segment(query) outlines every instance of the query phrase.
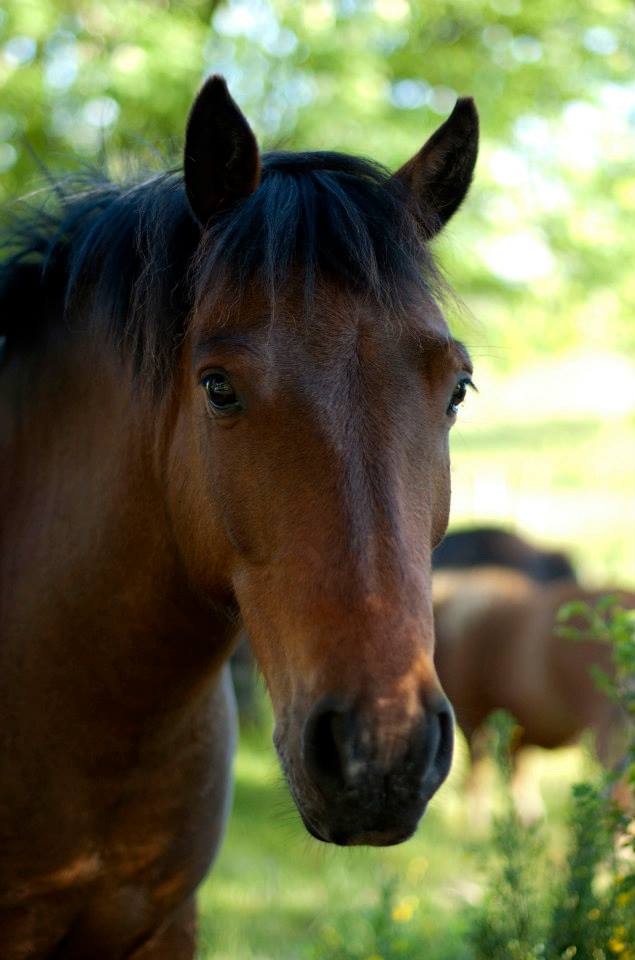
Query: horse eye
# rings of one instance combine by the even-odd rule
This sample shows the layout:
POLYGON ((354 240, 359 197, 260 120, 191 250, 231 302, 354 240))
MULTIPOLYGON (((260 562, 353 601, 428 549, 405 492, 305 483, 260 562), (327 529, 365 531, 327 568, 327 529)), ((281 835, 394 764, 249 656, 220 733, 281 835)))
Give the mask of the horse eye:
POLYGON ((214 413, 222 415, 234 414, 242 411, 243 405, 236 392, 227 374, 222 371, 211 371, 202 381, 207 394, 208 404, 214 413))
POLYGON ((468 386, 473 386, 472 382, 469 377, 467 377, 460 380, 455 387, 447 412, 448 414, 452 416, 457 414, 459 405, 464 401, 467 391, 468 386))

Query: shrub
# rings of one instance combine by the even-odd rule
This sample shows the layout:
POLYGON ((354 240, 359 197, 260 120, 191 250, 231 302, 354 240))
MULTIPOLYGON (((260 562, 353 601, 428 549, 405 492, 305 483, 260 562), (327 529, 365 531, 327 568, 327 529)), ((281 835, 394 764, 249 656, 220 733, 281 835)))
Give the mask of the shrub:
POLYGON ((515 806, 510 786, 512 769, 511 750, 516 725, 512 717, 502 711, 492 715, 489 721, 490 730, 493 735, 491 751, 499 772, 503 787, 503 811, 493 820, 486 889, 482 902, 474 909, 468 937, 475 958, 485 960, 532 960, 543 956, 545 914, 540 876, 543 870, 544 840, 541 828, 536 824, 526 827, 521 821, 515 806))
POLYGON ((391 877, 382 884, 377 903, 355 916, 344 919, 338 926, 330 925, 323 928, 321 940, 312 954, 312 960, 409 960, 420 955, 421 937, 412 921, 418 906, 418 896, 400 893, 397 877, 391 877))

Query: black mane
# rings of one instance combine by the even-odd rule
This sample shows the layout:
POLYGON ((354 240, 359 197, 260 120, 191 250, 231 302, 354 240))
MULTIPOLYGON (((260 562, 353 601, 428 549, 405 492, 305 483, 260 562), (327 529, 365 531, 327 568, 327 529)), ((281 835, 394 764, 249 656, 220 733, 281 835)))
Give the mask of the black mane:
POLYGON ((35 344, 41 324, 51 324, 44 308, 59 298, 61 316, 82 307, 107 328, 125 355, 134 357, 135 368, 166 382, 194 304, 209 303, 230 286, 234 295, 255 279, 264 286, 274 309, 277 296, 291 272, 303 275, 306 307, 309 312, 316 278, 326 276, 362 295, 374 298, 396 313, 404 308, 414 285, 428 289, 438 281, 430 254, 420 241, 402 189, 383 168, 366 160, 335 153, 271 153, 264 156, 260 189, 231 210, 217 217, 203 237, 189 210, 181 173, 168 172, 131 185, 116 184, 102 176, 57 185, 38 208, 27 202, 11 218, 0 246, 5 255, 0 265, 0 336, 6 336, 9 348, 35 344))

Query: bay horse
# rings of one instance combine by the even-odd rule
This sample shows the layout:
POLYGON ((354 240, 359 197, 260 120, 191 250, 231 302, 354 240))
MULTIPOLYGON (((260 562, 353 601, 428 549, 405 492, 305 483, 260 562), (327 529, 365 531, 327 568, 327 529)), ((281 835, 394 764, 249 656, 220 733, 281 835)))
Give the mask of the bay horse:
POLYGON ((520 571, 537 582, 546 583, 562 580, 573 581, 577 579, 575 570, 568 556, 562 551, 546 550, 536 546, 514 532, 495 526, 457 528, 449 532, 432 554, 433 570, 457 569, 476 567, 504 567, 520 571))
MULTIPOLYGON (((563 604, 581 600, 593 606, 604 596, 612 596, 624 609, 635 609, 635 594, 612 586, 591 590, 572 580, 540 584, 521 572, 499 567, 483 567, 470 569, 439 571, 434 579, 435 663, 441 682, 452 703, 456 719, 467 740, 473 762, 481 760, 483 726, 488 716, 499 708, 509 711, 520 725, 514 745, 516 751, 530 745, 552 750, 575 742, 585 730, 593 731, 598 759, 607 767, 617 762, 624 720, 617 708, 596 685, 591 671, 594 665, 610 675, 612 664, 609 645, 599 639, 571 640, 557 632, 557 614, 563 604)), ((586 625, 577 617, 570 622, 581 629, 586 625)))
POLYGON ((322 841, 343 845, 399 843, 412 834, 429 800, 447 775, 452 753, 452 714, 434 669, 430 554, 446 530, 450 498, 448 436, 472 374, 468 353, 450 334, 438 302, 442 288, 428 244, 459 207, 470 185, 477 153, 478 119, 472 100, 465 98, 415 156, 392 175, 369 161, 330 152, 260 154, 254 134, 219 76, 207 80, 192 106, 186 129, 183 170, 122 186, 98 178, 81 191, 59 183, 54 204, 20 214, 7 231, 0 277, 0 331, 6 346, 0 383, 0 502, 2 506, 0 690, 0 956, 5 960, 168 960, 192 958, 195 948, 195 893, 218 848, 228 808, 235 721, 226 666, 241 621, 248 630, 274 706, 274 746, 307 831, 322 841))

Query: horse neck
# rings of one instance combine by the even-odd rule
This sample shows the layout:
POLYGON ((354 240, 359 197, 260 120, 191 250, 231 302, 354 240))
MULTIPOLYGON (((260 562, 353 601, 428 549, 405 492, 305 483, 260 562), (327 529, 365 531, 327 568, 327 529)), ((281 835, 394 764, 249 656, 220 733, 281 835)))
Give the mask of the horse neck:
POLYGON ((15 361, 3 373, 2 447, 4 456, 2 573, 4 604, 5 655, 11 659, 10 645, 17 644, 22 655, 12 661, 71 664, 74 689, 97 686, 134 710, 146 711, 187 693, 205 678, 213 677, 228 654, 232 629, 198 600, 189 587, 172 541, 156 465, 159 416, 153 417, 109 344, 88 343, 86 337, 52 336, 44 352, 27 360, 15 361))

